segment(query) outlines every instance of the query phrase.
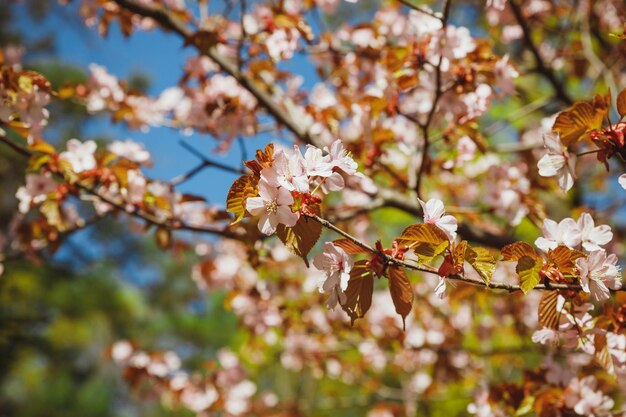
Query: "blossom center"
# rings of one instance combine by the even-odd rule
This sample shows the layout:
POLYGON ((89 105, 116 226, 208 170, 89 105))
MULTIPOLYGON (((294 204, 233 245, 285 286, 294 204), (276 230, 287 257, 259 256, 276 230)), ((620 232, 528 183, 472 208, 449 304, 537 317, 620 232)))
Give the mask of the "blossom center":
POLYGON ((265 205, 267 213, 271 214, 275 214, 277 212, 278 206, 276 199, 271 199, 273 200, 267 201, 266 200, 265 205))

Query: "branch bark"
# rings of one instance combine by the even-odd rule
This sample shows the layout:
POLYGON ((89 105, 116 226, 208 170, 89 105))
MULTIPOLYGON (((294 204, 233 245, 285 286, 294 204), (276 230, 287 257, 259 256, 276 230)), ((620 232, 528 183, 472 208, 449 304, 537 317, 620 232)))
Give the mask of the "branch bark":
POLYGON ((533 41, 530 28, 527 21, 523 15, 520 5, 519 6, 515 0, 509 0, 509 5, 518 24, 522 29, 523 33, 523 39, 526 46, 532 54, 534 58, 537 71, 546 78, 551 85, 555 93, 556 98, 563 103, 569 106, 573 104, 573 100, 566 91, 561 80, 556 75, 553 69, 546 64, 543 59, 538 48, 533 41))

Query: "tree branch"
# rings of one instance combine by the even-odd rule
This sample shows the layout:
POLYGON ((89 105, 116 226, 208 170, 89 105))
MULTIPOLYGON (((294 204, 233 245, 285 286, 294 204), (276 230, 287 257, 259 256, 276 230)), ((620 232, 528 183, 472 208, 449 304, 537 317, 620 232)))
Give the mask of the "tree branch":
POLYGON ((112 0, 121 7, 133 13, 152 18, 165 29, 173 31, 183 37, 186 44, 194 45, 199 52, 213 60, 222 70, 237 80, 241 86, 248 90, 269 113, 296 136, 301 141, 308 144, 315 144, 316 140, 304 126, 292 119, 284 107, 275 102, 271 94, 263 87, 242 73, 235 62, 219 53, 215 45, 205 49, 193 40, 195 32, 171 12, 161 6, 141 4, 133 0, 112 0))
POLYGON ((566 91, 562 83, 558 78, 552 68, 547 65, 544 61, 537 46, 535 44, 531 36, 531 30, 526 20, 523 15, 521 8, 517 3, 516 0, 509 0, 508 3, 518 24, 522 28, 524 43, 533 55, 535 62, 537 71, 547 79, 553 88, 556 96, 560 101, 569 106, 569 105, 573 104, 573 100, 566 91))
MULTIPOLYGON (((240 233, 237 233, 226 228, 212 228, 197 226, 186 224, 177 219, 172 218, 164 220, 158 218, 153 215, 142 210, 135 206, 127 206, 124 202, 120 202, 102 194, 94 187, 77 182, 73 185, 83 192, 94 196, 118 210, 123 212, 131 216, 142 220, 148 223, 148 224, 173 230, 183 230, 211 234, 234 239, 239 239, 243 237, 240 233)), ((29 149, 10 140, 2 131, 0 134, 0 141, 8 146, 21 155, 29 158, 34 154, 29 149)), ((65 179, 60 173, 55 173, 56 177, 62 179, 65 183, 65 179)))
MULTIPOLYGON (((438 269, 427 265, 416 265, 393 257, 383 252, 378 250, 341 229, 329 221, 316 215, 312 216, 306 215, 321 224, 324 227, 342 236, 371 254, 379 256, 384 261, 386 265, 393 265, 416 271, 438 275, 438 269)), ((445 277, 446 279, 494 290, 502 290, 511 293, 522 291, 519 285, 510 284, 499 282, 491 282, 487 284, 483 281, 475 280, 459 274, 456 274, 445 277)), ((582 287, 576 284, 572 285, 553 283, 543 284, 536 285, 533 289, 538 290, 554 291, 557 290, 581 291, 582 287)), ((612 292, 622 291, 626 291, 626 284, 619 289, 612 292)))

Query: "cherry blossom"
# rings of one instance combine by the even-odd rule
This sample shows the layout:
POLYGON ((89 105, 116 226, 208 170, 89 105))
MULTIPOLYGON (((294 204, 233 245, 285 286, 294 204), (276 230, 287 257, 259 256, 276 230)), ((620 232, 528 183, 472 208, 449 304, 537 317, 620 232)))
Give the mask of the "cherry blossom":
POLYGON ((424 223, 435 225, 445 232, 448 237, 451 241, 455 240, 458 226, 456 218, 451 215, 445 215, 445 210, 443 202, 438 199, 431 199, 426 202, 419 200, 421 206, 423 211, 424 223))
POLYGON ((536 239, 535 244, 538 248, 547 253, 550 249, 554 249, 561 244, 563 244, 570 248, 576 248, 582 242, 582 232, 578 223, 571 218, 567 218, 558 223, 556 221, 549 219, 545 219, 542 226, 543 236, 536 239))
POLYGON ((328 155, 324 156, 322 150, 316 147, 309 145, 306 150, 304 156, 305 169, 308 176, 313 177, 317 176, 326 177, 333 175, 333 171, 332 170, 333 166, 330 162, 330 158, 328 155))
POLYGON ((111 152, 123 158, 141 165, 148 166, 152 166, 152 160, 150 154, 141 143, 138 143, 131 140, 124 141, 115 141, 106 148, 111 152))
POLYGON ((327 275, 324 280, 319 283, 319 292, 331 293, 327 301, 327 305, 329 309, 334 309, 339 301, 340 305, 346 302, 346 296, 345 291, 347 288, 350 277, 350 272, 353 266, 353 261, 349 255, 341 248, 336 246, 330 242, 324 243, 324 252, 319 254, 314 257, 313 264, 319 271, 325 271, 327 275))
POLYGON ((16 197, 19 201, 19 211, 22 213, 27 213, 30 209, 32 205, 41 203, 47 199, 48 195, 56 190, 57 184, 52 177, 50 173, 45 173, 43 174, 26 174, 26 185, 19 187, 16 193, 16 197))
POLYGON ((274 233, 278 224, 283 224, 288 227, 294 226, 298 219, 298 215, 292 212, 290 205, 294 203, 293 197, 287 189, 270 185, 266 180, 259 181, 259 197, 251 197, 246 200, 246 209, 254 216, 260 216, 258 227, 261 232, 269 236, 274 233))
POLYGON ((585 416, 595 417, 609 415, 614 404, 613 400, 602 392, 598 390, 596 377, 590 375, 580 379, 576 378, 572 379, 565 392, 564 400, 567 407, 572 408, 578 415, 585 416))
POLYGON ((598 303, 611 297, 609 289, 615 290, 621 288, 621 274, 617 262, 617 257, 613 254, 607 255, 604 250, 597 250, 590 253, 587 258, 580 258, 576 260, 576 264, 581 276, 581 285, 584 291, 591 294, 591 298, 598 303))
POLYGON ((261 173, 263 179, 269 184, 273 186, 281 186, 290 191, 309 192, 309 181, 305 167, 305 161, 298 147, 295 146, 290 149, 283 149, 277 152, 272 167, 264 168, 261 173))
POLYGON ((581 232, 582 243, 582 247, 589 252, 601 250, 601 246, 605 245, 610 242, 613 236, 610 226, 606 225, 602 225, 596 226, 592 217, 589 213, 583 213, 578 220, 577 224, 581 232))
MULTIPOLYGON (((452 25, 448 25, 445 31, 445 41, 441 42, 446 46, 441 46, 441 52, 444 57, 451 60, 464 58, 469 53, 473 51, 476 47, 476 45, 470 34, 469 29, 465 27, 457 27, 452 25)), ((439 41, 438 37, 433 38, 434 47, 439 50, 439 41)))
POLYGON ((330 148, 326 147, 323 149, 327 152, 330 159, 329 161, 333 167, 338 168, 346 174, 351 175, 355 174, 358 167, 358 165, 354 160, 348 151, 346 151, 341 140, 337 139, 332 144, 330 148))
POLYGON ((558 133, 548 133, 543 135, 544 141, 544 145, 548 152, 538 161, 539 175, 547 177, 557 176, 559 185, 563 191, 567 192, 574 185, 576 157, 568 153, 564 148, 562 144, 558 133))
POLYGON ((104 67, 94 64, 89 65, 90 75, 87 84, 90 93, 87 98, 87 110, 90 112, 97 112, 106 109, 109 101, 115 102, 119 102, 123 100, 125 96, 125 92, 121 87, 117 78, 109 73, 104 67))
POLYGON ((488 8, 492 8, 501 11, 505 9, 506 3, 507 0, 487 0, 486 7, 488 8))
MULTIPOLYGON (((507 54, 502 57, 495 65, 494 69, 496 78, 496 88, 499 94, 504 95, 515 94, 515 88, 513 80, 519 77, 519 72, 513 67, 509 61, 509 55, 507 54)), ((500 0, 498 1, 504 3, 506 0, 500 0)))
POLYGON ((77 139, 70 139, 67 143, 67 151, 63 152, 58 157, 68 162, 71 166, 75 173, 79 173, 96 168, 96 161, 94 156, 97 146, 95 142, 91 140, 84 142, 82 142, 77 139))

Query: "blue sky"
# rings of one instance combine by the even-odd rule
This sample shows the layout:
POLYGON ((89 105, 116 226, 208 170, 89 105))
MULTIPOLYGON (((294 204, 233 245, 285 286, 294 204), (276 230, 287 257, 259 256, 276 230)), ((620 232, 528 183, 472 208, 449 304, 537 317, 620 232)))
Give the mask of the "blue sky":
MULTIPOLYGON (((53 33, 56 37, 56 51, 54 59, 64 63, 74 64, 87 72, 89 64, 93 63, 104 66, 114 75, 122 80, 138 73, 149 76, 150 84, 149 94, 157 96, 164 89, 175 85, 181 76, 186 57, 193 56, 192 48, 183 48, 183 43, 177 35, 156 30, 145 32, 137 31, 129 38, 124 38, 115 23, 106 38, 99 36, 94 28, 87 28, 77 19, 76 6, 58 7, 43 23, 35 23, 28 19, 23 5, 17 5, 18 17, 22 31, 34 39, 53 33)), ((153 153, 154 167, 146 172, 150 177, 169 180, 189 170, 201 161, 181 147, 178 142, 183 139, 210 158, 220 160, 234 166, 241 164, 241 150, 236 141, 228 154, 216 154, 212 151, 217 142, 208 135, 195 133, 188 137, 171 128, 151 128, 147 133, 127 129, 121 124, 113 125, 106 116, 99 118, 88 126, 88 134, 124 139, 128 138, 142 143, 153 153)), ((211 202, 224 206, 227 191, 236 176, 209 168, 181 186, 179 190, 206 196, 211 202)), ((269 134, 246 140, 248 158, 254 154, 255 149, 277 138, 269 134)))

